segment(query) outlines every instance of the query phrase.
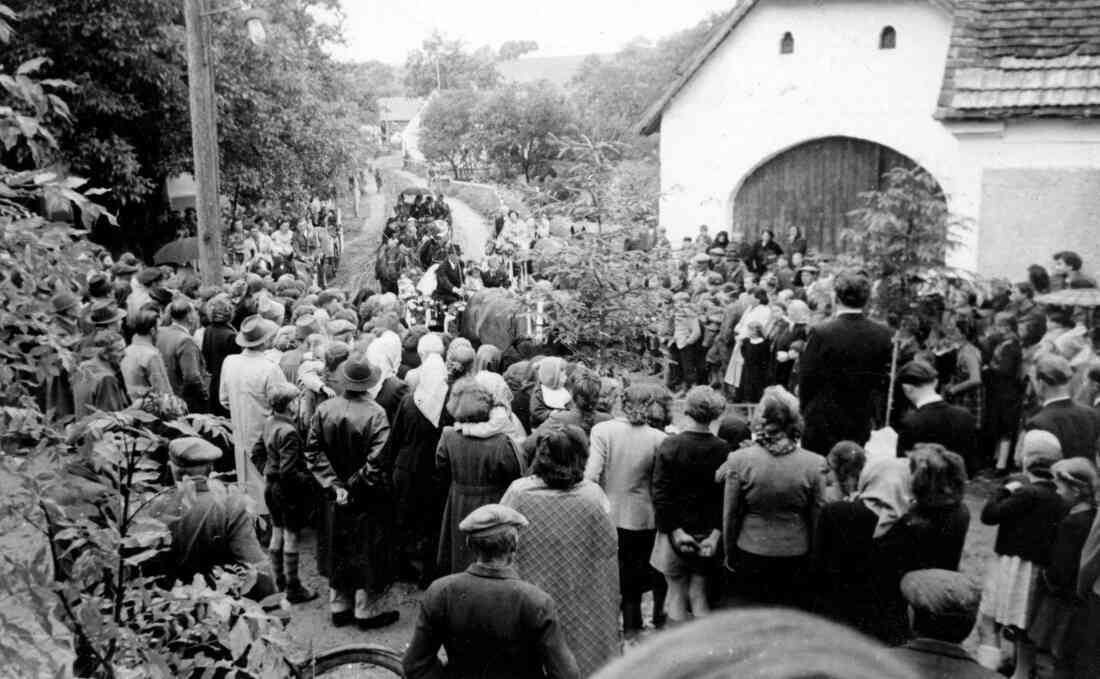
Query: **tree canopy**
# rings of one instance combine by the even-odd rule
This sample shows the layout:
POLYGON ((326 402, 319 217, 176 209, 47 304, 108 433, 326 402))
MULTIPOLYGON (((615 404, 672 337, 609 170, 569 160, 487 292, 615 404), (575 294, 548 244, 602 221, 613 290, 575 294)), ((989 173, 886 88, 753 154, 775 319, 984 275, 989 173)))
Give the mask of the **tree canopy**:
POLYGON ((489 89, 499 84, 501 77, 496 67, 497 56, 488 46, 469 52, 461 40, 447 39, 437 31, 423 41, 421 48, 409 53, 405 66, 405 86, 408 96, 423 97, 436 90, 489 89))
MULTIPOLYGON (((71 116, 58 131, 59 158, 96 187, 109 190, 105 201, 124 225, 123 241, 147 239, 162 210, 165 178, 191 169, 191 155, 185 41, 181 4, 178 0, 14 0, 16 35, 0 61, 7 68, 32 58, 45 58, 41 73, 50 78, 71 80, 77 88, 70 101, 71 116)), ((327 184, 363 145, 359 127, 369 119, 373 99, 363 89, 374 84, 335 64, 322 48, 340 38, 336 25, 319 22, 317 10, 338 11, 337 0, 302 0, 269 4, 268 43, 258 48, 246 41, 238 16, 232 12, 211 16, 221 158, 221 194, 248 203, 267 197, 279 200, 300 197, 327 184)))

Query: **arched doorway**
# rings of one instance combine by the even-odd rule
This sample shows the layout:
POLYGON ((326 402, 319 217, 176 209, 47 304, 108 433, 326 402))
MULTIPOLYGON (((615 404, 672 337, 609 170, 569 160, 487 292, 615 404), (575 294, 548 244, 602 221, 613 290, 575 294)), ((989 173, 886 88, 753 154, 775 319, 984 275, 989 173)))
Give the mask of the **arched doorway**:
POLYGON ((883 188, 883 174, 896 167, 914 168, 917 162, 891 148, 864 139, 836 136, 813 140, 781 152, 751 173, 737 191, 733 201, 733 228, 745 232, 747 239, 752 240, 764 229, 773 229, 778 240, 783 241, 790 226, 798 226, 804 231, 810 249, 833 255, 838 249, 840 232, 849 224, 848 212, 860 206, 859 196, 862 192, 883 188))

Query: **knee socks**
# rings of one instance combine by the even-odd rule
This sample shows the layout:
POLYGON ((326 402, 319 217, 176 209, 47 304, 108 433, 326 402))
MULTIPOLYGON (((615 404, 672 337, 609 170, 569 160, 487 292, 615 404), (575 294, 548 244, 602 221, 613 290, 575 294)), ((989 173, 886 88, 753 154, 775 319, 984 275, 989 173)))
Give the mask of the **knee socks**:
POLYGON ((301 584, 299 573, 299 552, 286 551, 284 555, 285 557, 285 571, 288 587, 299 587, 301 584))
POLYGON ((284 571, 284 553, 282 549, 271 549, 269 553, 273 568, 277 589, 281 591, 286 589, 287 580, 284 571))

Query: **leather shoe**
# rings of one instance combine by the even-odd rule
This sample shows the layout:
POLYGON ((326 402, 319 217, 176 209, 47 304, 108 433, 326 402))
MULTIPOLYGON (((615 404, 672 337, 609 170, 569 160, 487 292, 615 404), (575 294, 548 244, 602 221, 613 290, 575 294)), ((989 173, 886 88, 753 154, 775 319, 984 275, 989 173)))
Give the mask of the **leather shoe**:
POLYGON ((356 618, 356 623, 360 629, 365 630, 377 629, 391 625, 399 621, 400 615, 398 611, 388 611, 368 618, 356 618))

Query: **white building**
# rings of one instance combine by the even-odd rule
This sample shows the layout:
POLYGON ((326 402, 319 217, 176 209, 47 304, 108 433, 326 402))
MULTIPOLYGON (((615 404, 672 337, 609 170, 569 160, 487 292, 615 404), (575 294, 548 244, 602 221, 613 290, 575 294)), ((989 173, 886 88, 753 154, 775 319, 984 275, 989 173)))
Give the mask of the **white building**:
POLYGON ((952 263, 985 274, 1020 278, 1029 263, 1049 264, 1051 254, 1064 248, 1079 251, 1093 271, 1100 266, 1100 27, 1100 5, 1093 0, 742 0, 682 69, 680 76, 653 104, 640 128, 645 135, 660 131, 662 196, 660 219, 674 242, 706 223, 712 230, 741 228, 752 237, 761 230, 802 226, 813 248, 831 253, 849 210, 858 205, 858 192, 879 187, 882 172, 896 165, 916 163, 931 173, 947 195, 950 211, 972 223, 963 247, 955 251, 952 263))

